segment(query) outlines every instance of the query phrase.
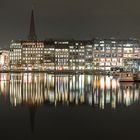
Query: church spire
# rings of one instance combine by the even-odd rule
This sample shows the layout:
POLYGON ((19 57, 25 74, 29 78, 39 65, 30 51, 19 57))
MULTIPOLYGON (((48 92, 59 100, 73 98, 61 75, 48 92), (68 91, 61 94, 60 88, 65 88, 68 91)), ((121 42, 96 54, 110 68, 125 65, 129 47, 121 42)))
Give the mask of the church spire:
POLYGON ((32 8, 31 16, 30 29, 29 33, 28 40, 34 41, 38 39, 37 38, 35 31, 35 27, 34 16, 34 10, 32 8))

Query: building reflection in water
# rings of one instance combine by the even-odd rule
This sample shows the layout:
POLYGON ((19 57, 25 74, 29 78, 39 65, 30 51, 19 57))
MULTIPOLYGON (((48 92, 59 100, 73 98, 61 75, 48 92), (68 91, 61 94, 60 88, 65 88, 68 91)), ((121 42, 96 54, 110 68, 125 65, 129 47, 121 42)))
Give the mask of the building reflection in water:
POLYGON ((0 94, 4 97, 6 98, 9 91, 10 81, 10 74, 0 73, 0 94))
POLYGON ((119 106, 123 105, 128 106, 136 102, 139 102, 140 98, 140 93, 139 84, 130 83, 126 83, 120 84, 117 79, 110 77, 105 76, 83 75, 54 75, 43 73, 17 73, 15 74, 1 74, 0 77, 0 89, 2 96, 9 96, 10 98, 10 102, 13 106, 22 105, 27 105, 31 107, 33 107, 45 104, 48 105, 56 106, 61 105, 69 106, 74 105, 76 106, 84 104, 88 104, 88 105, 102 109, 109 107, 114 109, 119 106))

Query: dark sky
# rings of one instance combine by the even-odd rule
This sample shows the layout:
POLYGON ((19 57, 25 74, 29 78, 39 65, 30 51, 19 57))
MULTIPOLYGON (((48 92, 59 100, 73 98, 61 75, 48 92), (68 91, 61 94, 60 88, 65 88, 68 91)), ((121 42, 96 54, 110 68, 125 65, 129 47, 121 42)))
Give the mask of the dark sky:
POLYGON ((26 39, 28 35, 30 17, 30 13, 33 5, 34 5, 36 25, 36 29, 37 33, 39 39, 52 38, 65 38, 86 39, 90 39, 94 37, 101 37, 110 38, 108 37, 126 38, 135 37, 139 39, 140 37, 140 0, 1 0, 0 3, 0 47, 5 47, 9 45, 11 40, 26 39))

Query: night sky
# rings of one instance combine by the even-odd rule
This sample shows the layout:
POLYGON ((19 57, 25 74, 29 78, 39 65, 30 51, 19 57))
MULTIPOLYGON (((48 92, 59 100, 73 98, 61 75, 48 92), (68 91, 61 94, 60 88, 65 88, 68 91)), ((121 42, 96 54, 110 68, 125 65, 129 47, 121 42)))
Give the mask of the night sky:
POLYGON ((96 37, 111 38, 109 37, 126 38, 140 38, 140 0, 1 0, 0 3, 0 47, 8 47, 10 40, 27 39, 29 27, 31 9, 34 5, 35 15, 36 28, 37 34, 39 39, 52 38, 65 38, 86 39, 90 39, 96 37))

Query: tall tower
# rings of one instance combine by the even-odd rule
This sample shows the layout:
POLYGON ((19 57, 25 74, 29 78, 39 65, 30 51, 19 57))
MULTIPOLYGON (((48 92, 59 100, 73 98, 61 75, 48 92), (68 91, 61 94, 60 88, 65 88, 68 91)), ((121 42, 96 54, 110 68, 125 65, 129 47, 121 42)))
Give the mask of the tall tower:
POLYGON ((28 39, 28 40, 32 41, 36 41, 37 39, 37 38, 35 31, 35 27, 34 16, 34 12, 33 8, 31 12, 31 16, 30 29, 28 39))

